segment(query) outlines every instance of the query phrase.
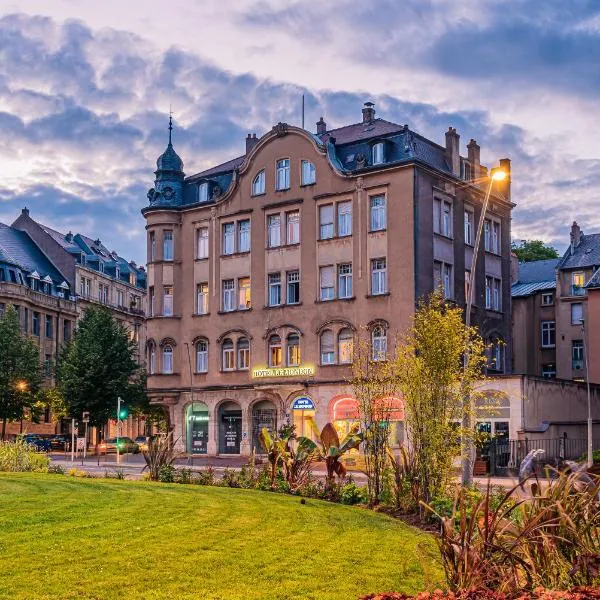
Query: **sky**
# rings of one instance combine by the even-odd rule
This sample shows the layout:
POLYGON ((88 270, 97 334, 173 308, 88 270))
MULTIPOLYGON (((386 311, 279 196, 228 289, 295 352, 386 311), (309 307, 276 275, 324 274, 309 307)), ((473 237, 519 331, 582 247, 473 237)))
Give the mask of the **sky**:
POLYGON ((153 185, 155 162, 166 146, 169 108, 174 114, 173 142, 188 175, 242 154, 247 133, 263 134, 279 121, 300 125, 302 93, 306 98, 306 125, 310 130, 322 115, 330 128, 360 121, 363 102, 373 100, 378 116, 404 125, 443 145, 448 126, 457 127, 464 156, 470 137, 479 141, 483 164, 495 165, 500 158, 511 157, 513 169, 513 239, 543 239, 563 250, 568 243, 570 224, 576 219, 585 232, 600 232, 600 0, 481 0, 311 0, 143 0, 0 0, 0 222, 11 224, 25 205, 33 218, 59 230, 85 233, 138 263, 145 263, 145 231, 140 209, 147 203, 146 192, 153 185))

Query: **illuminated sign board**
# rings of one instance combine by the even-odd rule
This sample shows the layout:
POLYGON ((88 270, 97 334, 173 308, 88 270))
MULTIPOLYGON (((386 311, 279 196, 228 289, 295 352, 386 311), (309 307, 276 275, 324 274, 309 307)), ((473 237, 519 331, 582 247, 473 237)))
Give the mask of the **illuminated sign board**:
POLYGON ((292 405, 292 410, 313 410, 315 409, 313 401, 309 397, 305 396, 302 396, 295 399, 292 405))
POLYGON ((302 367, 264 368, 257 368, 252 370, 252 378, 258 378, 282 377, 305 376, 312 376, 315 374, 315 370, 314 366, 306 366, 302 367))

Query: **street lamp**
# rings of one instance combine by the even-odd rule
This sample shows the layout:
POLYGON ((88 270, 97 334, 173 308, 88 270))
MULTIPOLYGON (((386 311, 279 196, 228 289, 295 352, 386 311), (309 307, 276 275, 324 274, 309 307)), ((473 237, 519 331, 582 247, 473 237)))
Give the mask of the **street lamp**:
POLYGON ((587 466, 589 470, 593 465, 593 427, 592 423, 591 398, 589 372, 589 350, 586 338, 585 321, 582 317, 581 322, 583 336, 585 369, 587 393, 587 407, 588 411, 587 424, 587 466))
MULTIPOLYGON (((469 276, 465 321, 466 329, 471 326, 471 313, 474 296, 474 283, 479 247, 490 197, 494 182, 499 182, 505 179, 506 173, 502 170, 494 170, 490 177, 478 223, 469 276)), ((462 435, 462 453, 463 451, 462 472, 462 485, 469 488, 472 484, 474 453, 474 441, 471 436, 462 435)), ((463 431, 474 431, 474 415, 475 409, 473 396, 469 394, 463 394, 463 431)), ((464 360, 465 369, 468 363, 469 354, 467 350, 464 360)))
POLYGON ((22 392, 22 393, 27 391, 28 389, 28 384, 25 380, 21 380, 17 382, 16 381, 15 387, 17 391, 22 392))

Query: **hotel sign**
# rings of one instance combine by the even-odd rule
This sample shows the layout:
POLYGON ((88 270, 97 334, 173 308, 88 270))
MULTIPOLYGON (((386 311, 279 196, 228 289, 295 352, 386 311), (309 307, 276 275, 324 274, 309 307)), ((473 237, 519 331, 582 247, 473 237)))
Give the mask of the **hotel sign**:
POLYGON ((315 373, 315 368, 312 366, 305 366, 303 367, 295 367, 273 368, 257 368, 252 370, 252 377, 255 378, 288 377, 301 376, 313 376, 315 373))

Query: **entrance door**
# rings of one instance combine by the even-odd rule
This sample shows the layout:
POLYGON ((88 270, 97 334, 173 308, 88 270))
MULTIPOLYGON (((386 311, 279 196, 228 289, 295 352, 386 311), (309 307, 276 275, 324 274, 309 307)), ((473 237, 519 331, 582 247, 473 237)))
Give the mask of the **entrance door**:
POLYGON ((242 412, 235 403, 229 402, 222 406, 220 410, 219 454, 239 454, 242 434, 242 412))
POLYGON ((264 427, 267 429, 272 436, 277 428, 277 411, 271 402, 267 401, 262 401, 253 407, 252 419, 253 425, 252 429, 253 443, 253 448, 256 453, 263 453, 265 452, 260 443, 260 433, 264 427))
POLYGON ((193 454, 207 454, 209 414, 206 405, 202 403, 195 403, 189 406, 187 416, 187 452, 193 454))

